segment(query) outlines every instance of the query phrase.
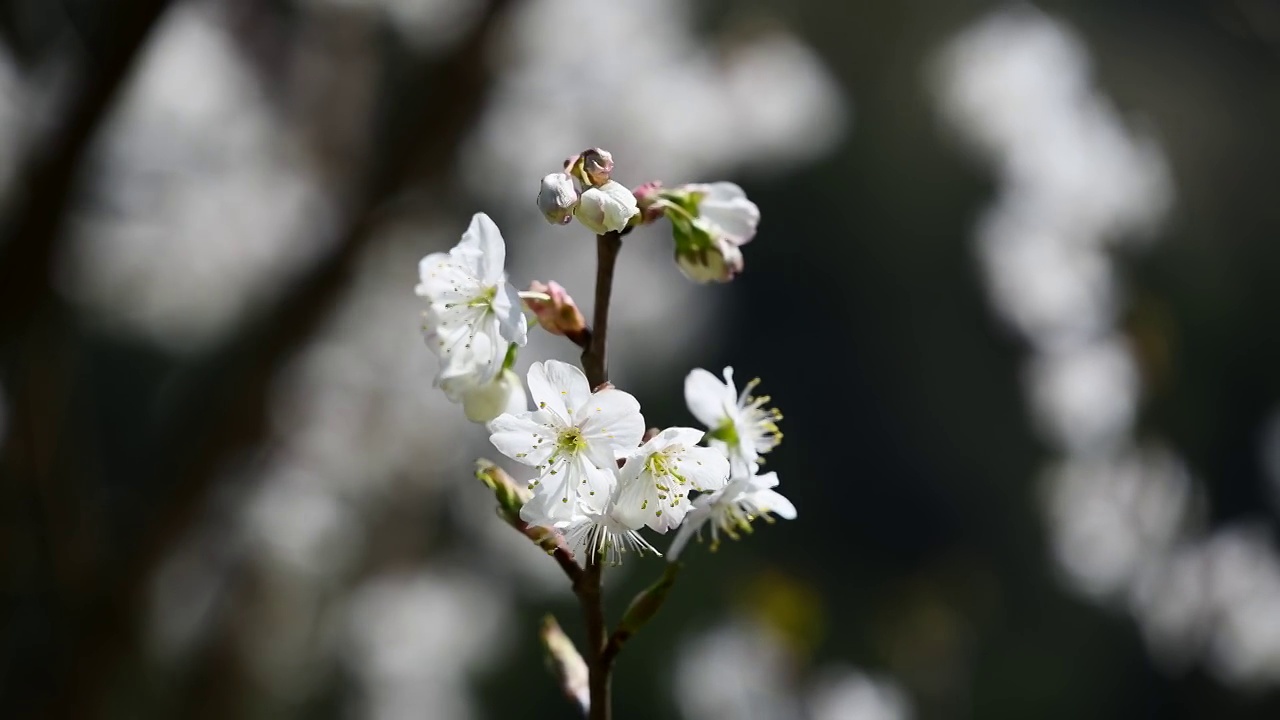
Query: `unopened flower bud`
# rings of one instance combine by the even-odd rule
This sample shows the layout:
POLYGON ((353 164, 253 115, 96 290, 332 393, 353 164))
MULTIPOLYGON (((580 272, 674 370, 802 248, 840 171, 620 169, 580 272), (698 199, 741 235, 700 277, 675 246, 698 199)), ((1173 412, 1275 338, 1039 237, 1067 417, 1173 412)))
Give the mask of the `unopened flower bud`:
POLYGON ((573 179, 566 173, 553 173, 547 175, 542 179, 537 199, 537 206, 549 223, 562 225, 571 222, 579 199, 573 179))
POLYGON ((545 284, 534 280, 530 287, 530 293, 538 293, 546 295, 549 299, 525 298, 525 304, 535 315, 539 324, 550 333, 567 337, 579 345, 584 345, 587 337, 586 320, 574 301, 563 287, 554 281, 545 284))
POLYGON ((640 224, 649 224, 663 217, 666 211, 661 200, 662 182, 652 181, 636 187, 631 191, 636 199, 641 215, 640 224))
POLYGON ((614 181, 608 181, 599 187, 588 188, 580 197, 576 216, 581 223, 597 235, 620 231, 626 228, 633 217, 637 216, 640 212, 634 196, 628 188, 614 181))
POLYGON ((518 375, 509 369, 504 369, 490 382, 471 388, 463 393, 462 402, 465 416, 473 422, 486 423, 505 413, 517 414, 527 411, 527 401, 523 385, 518 375))
POLYGON ((744 265, 743 255, 738 247, 732 243, 718 237, 712 244, 698 247, 676 248, 676 262, 682 273, 689 279, 699 283, 729 282, 742 272, 744 265))
POLYGON ((614 165, 611 153, 605 150, 597 148, 585 150, 581 155, 582 171, 587 184, 594 187, 598 187, 610 181, 614 165))
POLYGON ((566 635, 552 616, 548 615, 544 618, 539 636, 551 667, 558 679, 562 690, 569 699, 577 704, 585 715, 589 709, 590 701, 588 667, 570 638, 566 635))

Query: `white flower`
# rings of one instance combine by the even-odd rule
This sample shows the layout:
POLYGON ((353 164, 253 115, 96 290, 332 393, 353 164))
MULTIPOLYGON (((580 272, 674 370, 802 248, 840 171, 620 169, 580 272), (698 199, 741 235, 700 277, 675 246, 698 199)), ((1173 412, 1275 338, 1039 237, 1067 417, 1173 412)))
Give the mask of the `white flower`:
POLYGON ((714 282, 729 282, 742 272, 744 265, 743 255, 738 246, 723 238, 715 238, 709 246, 697 247, 690 245, 683 248, 677 246, 675 259, 678 266, 684 276, 693 281, 704 284, 714 282))
POLYGON ((584 566, 599 559, 602 555, 605 562, 611 565, 620 565, 624 553, 632 551, 642 554, 650 552, 660 557, 660 553, 637 532, 644 524, 617 512, 615 504, 611 503, 604 510, 586 508, 570 522, 563 532, 567 543, 584 566))
POLYGON ((504 369, 490 382, 467 389, 462 395, 463 408, 467 418, 473 422, 486 423, 503 414, 513 414, 526 412, 528 407, 524 388, 519 376, 509 369, 504 369))
POLYGON ((522 509, 521 515, 527 522, 545 525, 567 522, 578 514, 578 500, 583 499, 600 508, 601 501, 612 496, 616 483, 617 459, 630 453, 639 443, 644 431, 644 421, 635 397, 612 387, 592 394, 585 376, 577 367, 551 359, 544 363, 533 363, 528 374, 528 387, 538 409, 531 412, 501 415, 490 423, 491 441, 499 451, 521 463, 536 467, 542 475, 533 484, 534 496, 522 509))
POLYGON ((553 173, 547 175, 542 179, 537 199, 537 204, 539 209, 550 223, 563 225, 571 221, 578 203, 579 198, 574 181, 567 173, 553 173))
POLYGON ((697 446, 705 434, 694 428, 668 428, 651 439, 629 457, 619 474, 620 487, 617 501, 619 512, 629 518, 637 518, 653 530, 663 533, 680 525, 691 505, 687 495, 690 490, 709 492, 720 489, 726 484, 730 470, 729 462, 721 452, 713 448, 697 446))
POLYGON ((624 230, 632 218, 640 213, 635 197, 627 187, 615 181, 610 180, 599 187, 586 189, 580 196, 576 216, 581 223, 597 235, 624 230))
POLYGON ((517 292, 508 282, 504 271, 505 247, 500 231, 486 214, 476 213, 460 243, 447 253, 434 253, 423 258, 419 263, 420 281, 414 291, 430 303, 424 315, 424 328, 430 348, 441 358, 442 366, 437 386, 447 379, 474 375, 473 384, 478 385, 489 381, 498 374, 510 343, 525 345, 527 338, 527 324, 517 292))
POLYGON ((723 383, 705 369, 694 369, 685 380, 685 400, 692 414, 709 429, 708 440, 712 447, 721 447, 730 460, 734 475, 746 475, 762 454, 769 452, 780 442, 782 435, 775 424, 783 417, 776 409, 762 407, 771 399, 767 396, 756 398, 750 395, 751 390, 760 383, 758 379, 750 381, 739 395, 734 384, 732 367, 725 367, 723 383))
POLYGON ((693 535, 699 534, 704 525, 711 523, 712 549, 717 549, 719 542, 719 534, 722 530, 732 539, 738 539, 739 531, 748 533, 752 531, 751 522, 759 516, 771 522, 770 513, 789 520, 796 518, 796 509, 789 500, 774 490, 779 483, 776 472, 770 472, 761 475, 739 476, 731 480, 727 486, 713 494, 700 496, 694 500, 694 507, 681 527, 668 550, 669 561, 674 562, 693 535))
POLYGON ((729 182, 714 182, 716 183, 687 185, 680 189, 693 193, 697 198, 698 217, 694 222, 708 232, 712 237, 724 239, 738 247, 750 241, 756 233, 760 218, 760 212, 757 206, 749 200, 740 186, 729 182))

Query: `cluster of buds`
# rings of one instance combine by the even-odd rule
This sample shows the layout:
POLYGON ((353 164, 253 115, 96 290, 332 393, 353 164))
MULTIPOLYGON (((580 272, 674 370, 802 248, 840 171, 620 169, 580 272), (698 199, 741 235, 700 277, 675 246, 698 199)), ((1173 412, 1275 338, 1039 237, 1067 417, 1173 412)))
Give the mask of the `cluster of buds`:
POLYGON ((636 198, 628 188, 612 179, 613 161, 610 153, 594 147, 566 160, 563 172, 549 174, 542 179, 537 200, 539 209, 550 223, 560 225, 568 224, 576 217, 580 223, 597 235, 625 231, 639 215, 636 198))
POLYGON ((594 233, 625 232, 639 225, 651 224, 665 217, 672 225, 676 264, 685 276, 698 283, 729 282, 743 271, 744 260, 741 248, 756 235, 760 217, 759 209, 738 185, 729 182, 697 183, 668 188, 659 182, 649 182, 630 190, 612 178, 614 165, 611 153, 598 148, 593 148, 566 159, 563 172, 549 174, 542 179, 537 200, 539 209, 551 224, 568 225, 575 217, 594 233))

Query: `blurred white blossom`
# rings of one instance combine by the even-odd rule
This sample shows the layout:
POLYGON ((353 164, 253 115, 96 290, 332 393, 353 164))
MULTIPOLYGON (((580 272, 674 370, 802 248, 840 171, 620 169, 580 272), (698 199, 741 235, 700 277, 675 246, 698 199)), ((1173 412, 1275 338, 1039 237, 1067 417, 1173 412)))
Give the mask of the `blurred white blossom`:
POLYGON ((270 297, 295 271, 323 251, 328 207, 299 145, 266 106, 259 83, 208 4, 182 3, 164 16, 108 122, 95 152, 97 173, 80 202, 68 264, 63 269, 62 287, 94 315, 177 350, 201 346, 270 297))
POLYGON ((872 676, 848 667, 835 667, 826 669, 825 676, 819 680, 811 691, 808 702, 810 720, 910 720, 914 715, 909 698, 895 682, 887 678, 872 676))

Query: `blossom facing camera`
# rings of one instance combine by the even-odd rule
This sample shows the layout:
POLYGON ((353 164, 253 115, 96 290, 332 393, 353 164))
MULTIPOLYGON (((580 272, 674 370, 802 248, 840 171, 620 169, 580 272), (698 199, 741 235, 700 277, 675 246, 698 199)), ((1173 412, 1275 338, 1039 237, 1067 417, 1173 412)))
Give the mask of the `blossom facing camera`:
POLYGON ((505 246, 500 230, 486 214, 477 212, 459 243, 447 253, 435 253, 425 256, 419 263, 420 280, 414 292, 428 302, 423 327, 428 346, 441 360, 441 369, 435 384, 442 387, 447 381, 455 391, 448 394, 457 401, 457 391, 491 381, 500 372, 510 342, 522 347, 527 342, 527 322, 517 293, 508 281, 504 270, 505 246))
POLYGON ((736 391, 732 367, 725 367, 723 382, 704 369, 696 369, 690 372, 685 381, 685 397, 689 410, 708 430, 707 436, 710 446, 721 448, 729 459, 734 477, 748 474, 763 454, 767 453, 780 443, 782 435, 776 424, 783 418, 779 410, 764 407, 770 400, 769 396, 753 397, 750 392, 760 383, 758 379, 748 382, 740 394, 736 391))
POLYGON ((564 173, 553 173, 547 175, 542 179, 537 199, 537 206, 549 223, 557 225, 564 225, 571 222, 578 203, 579 198, 574 181, 570 176, 564 173))
POLYGON ((586 336, 586 320, 574 301, 564 288, 554 281, 544 284, 535 280, 530 286, 529 294, 547 295, 547 300, 536 298, 525 298, 525 304, 535 315, 540 326, 550 333, 567 337, 576 343, 584 344, 586 336))
POLYGON ((611 180, 598 187, 592 187, 583 192, 579 200, 576 216, 581 223, 595 234, 600 235, 610 232, 618 232, 626 228, 633 217, 640 213, 635 197, 628 188, 620 183, 611 180))
POLYGON ((531 484, 535 495, 521 510, 521 518, 534 525, 564 524, 580 515, 579 500, 597 508, 612 495, 616 485, 617 460, 636 447, 644 431, 644 422, 638 401, 629 393, 611 388, 592 393, 585 374, 577 367, 555 360, 533 363, 528 374, 528 387, 537 408, 530 412, 500 415, 490 423, 491 442, 502 454, 538 470, 540 477, 531 484))
POLYGON ((691 506, 688 496, 690 490, 709 492, 725 487, 730 471, 730 465, 725 455, 716 449, 697 445, 705 437, 701 430, 677 427, 664 430, 648 441, 629 457, 619 474, 618 511, 629 518, 635 518, 657 532, 664 533, 679 526, 691 506))
POLYGON ((675 256, 676 263, 684 277, 701 284, 730 282, 744 270, 744 258, 740 249, 735 245, 722 239, 717 239, 708 244, 677 244, 675 256))
POLYGON ((527 411, 528 405, 523 385, 518 375, 509 369, 504 369, 490 382, 470 388, 462 393, 462 402, 465 415, 470 421, 478 423, 487 423, 499 416, 508 413, 514 414, 527 411))

